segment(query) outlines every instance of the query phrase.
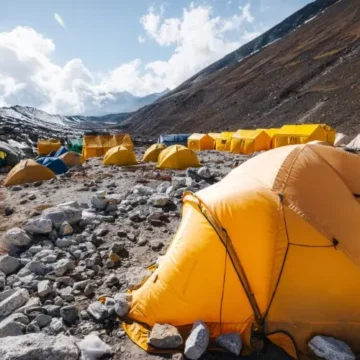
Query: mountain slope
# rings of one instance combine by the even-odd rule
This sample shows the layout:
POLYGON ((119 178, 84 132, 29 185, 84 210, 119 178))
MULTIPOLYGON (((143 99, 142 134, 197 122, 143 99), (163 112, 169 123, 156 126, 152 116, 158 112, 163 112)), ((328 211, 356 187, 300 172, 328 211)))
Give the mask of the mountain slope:
POLYGON ((124 129, 133 133, 145 135, 156 135, 162 132, 180 132, 213 131, 231 129, 280 126, 285 123, 310 122, 325 122, 335 126, 338 130, 353 133, 360 131, 360 99, 359 95, 360 61, 360 2, 356 0, 318 0, 302 9, 262 36, 231 54, 205 69, 162 98, 132 114, 122 124, 124 129), (280 28, 285 28, 285 35, 279 40, 262 48, 254 54, 248 53, 254 50, 254 44, 266 45, 265 36, 268 41, 277 39, 281 34, 280 28))

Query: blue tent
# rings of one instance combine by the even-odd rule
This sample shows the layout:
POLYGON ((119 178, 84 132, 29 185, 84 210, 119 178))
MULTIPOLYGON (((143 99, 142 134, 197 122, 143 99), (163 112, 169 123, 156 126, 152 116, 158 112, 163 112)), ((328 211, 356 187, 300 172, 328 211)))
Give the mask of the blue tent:
POLYGON ((167 135, 160 135, 158 142, 166 146, 177 145, 182 145, 187 146, 187 141, 188 139, 191 134, 171 134, 167 135))
POLYGON ((68 171, 68 168, 62 160, 58 158, 54 157, 43 157, 36 159, 36 163, 37 162, 53 171, 57 175, 65 173, 68 171))
POLYGON ((57 158, 64 154, 65 153, 69 151, 63 146, 61 146, 55 153, 53 156, 57 158))

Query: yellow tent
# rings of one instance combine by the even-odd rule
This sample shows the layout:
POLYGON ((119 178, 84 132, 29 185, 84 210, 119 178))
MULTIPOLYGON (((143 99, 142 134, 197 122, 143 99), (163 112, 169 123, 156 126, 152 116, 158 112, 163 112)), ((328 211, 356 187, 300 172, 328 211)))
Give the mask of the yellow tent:
POLYGON ((60 159, 69 167, 75 166, 78 165, 82 165, 85 161, 84 157, 80 154, 72 151, 69 151, 60 156, 60 159))
MULTIPOLYGON (((328 139, 328 132, 326 129, 327 125, 321 124, 298 124, 296 125, 284 125, 281 129, 290 134, 298 134, 309 137, 308 138, 308 142, 311 141, 317 140, 322 141, 327 141, 328 139)), ((330 141, 331 144, 333 144, 335 139, 335 137, 332 142, 330 141)))
POLYGON ((47 155, 51 152, 56 151, 61 147, 61 143, 60 140, 56 139, 40 139, 39 141, 38 139, 37 146, 38 154, 41 155, 47 155))
POLYGON ((270 128, 272 129, 261 129, 263 130, 270 136, 271 140, 271 149, 289 145, 302 144, 306 144, 309 140, 309 136, 307 135, 298 134, 289 132, 289 130, 274 128, 270 128))
POLYGON ((232 137, 234 134, 234 132, 222 132, 220 136, 217 138, 216 139, 216 150, 219 151, 230 151, 231 149, 231 141, 232 137))
POLYGON ((221 333, 239 332, 245 345, 249 345, 252 324, 267 334, 278 331, 288 332, 294 340, 299 351, 306 352, 309 339, 315 334, 321 334, 341 339, 348 343, 356 354, 360 349, 359 333, 360 309, 360 204, 355 194, 360 194, 360 157, 328 146, 306 144, 289 146, 265 152, 239 166, 220 182, 195 194, 187 193, 183 199, 182 222, 164 258, 148 280, 137 290, 133 291, 132 304, 129 317, 135 322, 125 326, 127 333, 140 347, 151 351, 146 342, 148 334, 147 330, 157 323, 174 325, 186 334, 194 321, 201 319, 209 326, 212 339, 221 333))
POLYGON ((194 151, 209 150, 213 150, 214 148, 214 139, 210 136, 207 134, 193 133, 188 139, 188 148, 194 151))
POLYGON ((146 151, 143 157, 142 161, 147 162, 157 162, 158 160, 159 155, 166 147, 162 144, 157 143, 152 145, 146 150, 146 151))
POLYGON ((233 153, 250 154, 256 152, 265 150, 269 150, 271 145, 271 139, 269 135, 265 131, 261 130, 238 130, 233 136, 231 142, 231 150, 233 153))
POLYGON ((129 165, 133 165, 137 164, 137 161, 135 155, 131 149, 127 149, 126 147, 122 146, 118 146, 111 148, 105 155, 103 162, 104 165, 117 165, 122 166, 129 165))
POLYGON ((92 157, 97 157, 104 156, 108 150, 114 147, 122 145, 132 150, 133 148, 133 144, 131 138, 128 134, 118 134, 114 135, 84 135, 83 140, 83 150, 82 154, 86 160, 92 157))
POLYGON ((191 150, 184 146, 180 145, 172 145, 161 152, 158 158, 157 166, 158 168, 181 169, 185 169, 189 167, 196 167, 201 165, 195 153, 191 150))
POLYGON ((44 166, 39 164, 35 161, 31 159, 27 159, 29 160, 24 160, 17 164, 8 174, 3 185, 7 186, 20 185, 26 183, 30 183, 38 181, 49 180, 55 177, 55 174, 51 170, 44 166))

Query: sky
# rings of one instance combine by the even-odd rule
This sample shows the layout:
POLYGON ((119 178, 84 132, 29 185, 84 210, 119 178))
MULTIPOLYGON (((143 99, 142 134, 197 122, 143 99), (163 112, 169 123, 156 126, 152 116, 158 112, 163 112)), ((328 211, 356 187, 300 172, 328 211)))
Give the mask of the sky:
POLYGON ((51 113, 68 114, 86 114, 88 108, 101 105, 105 99, 111 99, 112 93, 127 91, 137 96, 141 96, 174 88, 205 67, 258 36, 311 1, 307 0, 203 0, 196 1, 178 0, 105 0, 0 0, 0 106, 24 105, 37 107, 51 113))

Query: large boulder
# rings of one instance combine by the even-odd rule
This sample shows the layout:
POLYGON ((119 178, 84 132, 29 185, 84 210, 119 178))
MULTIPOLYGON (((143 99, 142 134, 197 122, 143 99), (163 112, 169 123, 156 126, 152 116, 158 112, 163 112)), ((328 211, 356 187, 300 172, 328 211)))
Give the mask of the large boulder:
POLYGON ((24 247, 29 245, 32 241, 32 237, 28 234, 27 235, 26 231, 18 227, 14 227, 14 228, 9 229, 5 235, 3 242, 3 246, 7 249, 11 249, 19 247, 24 247))
POLYGON ((95 334, 88 334, 78 345, 81 351, 82 357, 81 355, 81 360, 95 360, 104 358, 105 355, 112 355, 112 349, 105 343, 95 334))
POLYGON ((55 228, 59 229, 61 225, 65 221, 72 225, 78 223, 82 218, 82 210, 77 202, 71 202, 62 204, 53 207, 43 210, 41 217, 51 220, 55 228))
POLYGON ((200 321, 196 321, 194 324, 190 334, 186 341, 184 354, 188 359, 195 360, 199 359, 206 350, 209 343, 210 335, 209 329, 207 327, 204 322, 200 321))
POLYGON ((61 335, 55 337, 40 333, 30 334, 20 336, 14 336, 3 338, 0 342, 0 359, 5 360, 37 360, 41 359, 62 360, 78 360, 79 356, 79 349, 72 338, 61 335))
POLYGON ((51 219, 47 219, 39 217, 37 218, 32 218, 25 221, 23 225, 23 229, 33 234, 47 234, 51 232, 52 230, 52 223, 51 219))
POLYGON ((23 314, 20 313, 16 313, 9 316, 2 321, 0 323, 0 338, 1 338, 9 336, 18 336, 23 334, 25 329, 29 322, 29 319, 23 314))
POLYGON ((312 338, 308 344, 309 348, 319 357, 323 358, 327 360, 355 360, 356 358, 350 347, 344 342, 331 337, 323 336, 316 336, 312 338))
POLYGON ((0 271, 6 275, 12 274, 13 273, 19 268, 20 264, 20 260, 16 258, 12 257, 8 255, 2 255, 4 256, 0 256, 0 271))
POLYGON ((239 356, 242 346, 242 342, 239 333, 229 333, 227 334, 223 334, 219 336, 216 340, 217 345, 218 345, 224 349, 237 356, 239 356))
MULTIPOLYGON (((7 316, 13 312, 17 309, 26 304, 29 299, 30 298, 29 293, 26 289, 20 289, 7 298, 0 302, 0 319, 7 316)), ((0 359, 2 359, 1 356, 0 359)))
POLYGON ((155 324, 153 327, 148 340, 148 345, 161 349, 175 349, 183 343, 183 340, 178 330, 173 326, 166 324, 160 325, 162 324, 155 324))

